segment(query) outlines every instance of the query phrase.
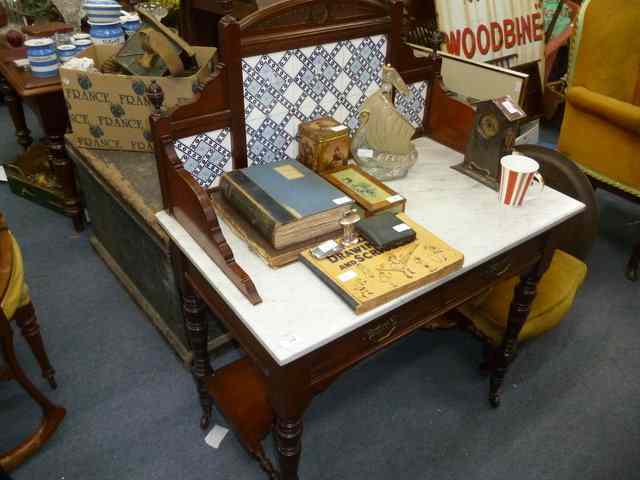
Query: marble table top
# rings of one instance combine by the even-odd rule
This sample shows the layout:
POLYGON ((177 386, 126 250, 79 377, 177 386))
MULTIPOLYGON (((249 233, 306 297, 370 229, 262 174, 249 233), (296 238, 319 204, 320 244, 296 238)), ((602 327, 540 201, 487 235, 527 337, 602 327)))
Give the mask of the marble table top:
POLYGON ((357 315, 302 263, 298 262, 276 270, 270 268, 220 220, 221 227, 238 263, 250 276, 263 300, 261 304, 253 306, 172 216, 163 211, 157 214, 159 222, 178 246, 279 364, 285 365, 356 329, 382 315, 570 218, 584 209, 583 204, 550 188, 545 188, 541 195, 528 201, 520 208, 500 206, 496 192, 448 167, 462 161, 462 155, 427 138, 421 138, 415 141, 420 159, 406 178, 388 183, 390 187, 407 198, 407 215, 464 254, 465 260, 461 269, 441 279, 417 289, 361 315, 357 315))

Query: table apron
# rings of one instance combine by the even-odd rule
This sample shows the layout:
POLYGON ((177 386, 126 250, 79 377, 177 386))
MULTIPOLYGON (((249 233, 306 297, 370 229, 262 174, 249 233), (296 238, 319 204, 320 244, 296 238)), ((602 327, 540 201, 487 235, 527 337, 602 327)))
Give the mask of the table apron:
MULTIPOLYGON (((542 234, 527 241, 382 316, 291 363, 302 364, 310 371, 311 386, 321 388, 339 374, 360 361, 419 328, 426 326, 447 312, 499 282, 527 271, 541 259, 546 245, 546 236, 542 234)), ((278 365, 270 354, 219 295, 190 263, 186 262, 185 277, 212 311, 223 323, 264 375, 268 378, 278 365)))

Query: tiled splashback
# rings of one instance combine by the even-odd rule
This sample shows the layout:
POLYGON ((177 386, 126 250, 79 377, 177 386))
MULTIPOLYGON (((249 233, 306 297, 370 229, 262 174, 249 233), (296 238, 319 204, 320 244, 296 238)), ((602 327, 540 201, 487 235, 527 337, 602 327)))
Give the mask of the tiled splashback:
MULTIPOLYGON (((288 158, 296 159, 298 155, 297 134, 299 123, 328 115, 349 127, 352 132, 359 126, 357 118, 360 106, 381 84, 380 74, 387 51, 387 38, 381 35, 245 58, 242 62, 245 104, 246 136, 248 163, 267 163, 288 158)), ((232 167, 229 129, 224 129, 181 139, 175 145, 177 155, 202 186, 209 187, 214 186, 218 177, 232 167)), ((397 97, 396 102, 399 110, 417 127, 421 122, 427 83, 422 82, 410 86, 412 97, 397 97)))

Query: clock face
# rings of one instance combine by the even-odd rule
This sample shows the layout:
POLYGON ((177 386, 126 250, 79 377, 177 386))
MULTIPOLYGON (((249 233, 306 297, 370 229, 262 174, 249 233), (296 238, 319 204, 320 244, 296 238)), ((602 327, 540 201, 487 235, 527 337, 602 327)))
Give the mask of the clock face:
POLYGON ((483 137, 487 139, 491 138, 497 134, 499 129, 499 124, 498 120, 494 114, 488 114, 483 116, 480 120, 479 125, 479 130, 483 137))

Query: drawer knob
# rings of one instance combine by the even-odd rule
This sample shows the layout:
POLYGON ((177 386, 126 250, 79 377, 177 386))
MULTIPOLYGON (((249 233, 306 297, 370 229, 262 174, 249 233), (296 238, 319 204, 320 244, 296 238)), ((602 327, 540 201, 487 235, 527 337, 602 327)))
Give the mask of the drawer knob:
POLYGON ((390 318, 379 325, 366 330, 365 334, 367 340, 373 343, 380 343, 386 340, 391 337, 391 336, 397 328, 398 321, 394 318, 390 318))

